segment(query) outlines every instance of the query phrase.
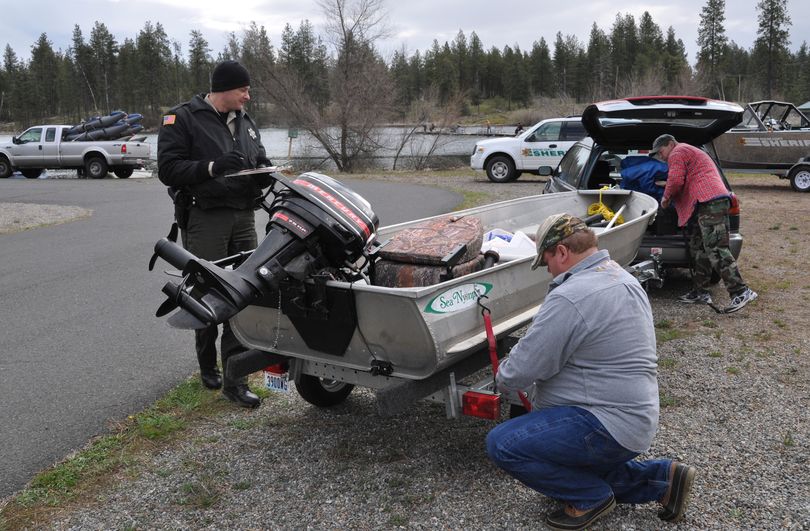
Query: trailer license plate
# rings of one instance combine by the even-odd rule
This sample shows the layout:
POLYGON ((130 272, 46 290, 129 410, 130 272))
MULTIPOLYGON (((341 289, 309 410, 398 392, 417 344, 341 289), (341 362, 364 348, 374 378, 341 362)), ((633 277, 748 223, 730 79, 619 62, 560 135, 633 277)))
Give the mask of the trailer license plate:
POLYGON ((288 372, 279 373, 268 371, 264 371, 264 380, 265 386, 268 390, 281 393, 289 393, 289 387, 288 372))

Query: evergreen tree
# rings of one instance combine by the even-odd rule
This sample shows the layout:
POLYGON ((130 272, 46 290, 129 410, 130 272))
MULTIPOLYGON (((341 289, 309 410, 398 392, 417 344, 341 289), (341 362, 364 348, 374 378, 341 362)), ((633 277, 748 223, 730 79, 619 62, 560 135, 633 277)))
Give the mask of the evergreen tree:
POLYGON ((810 53, 808 49, 808 43, 804 41, 795 55, 793 56, 791 61, 792 67, 789 71, 790 74, 787 80, 788 86, 785 94, 787 101, 792 101, 799 105, 810 99, 810 53))
POLYGON ((553 62, 555 73, 555 77, 558 81, 557 90, 557 96, 564 98, 571 96, 576 96, 580 89, 577 85, 578 77, 578 59, 580 55, 581 46, 576 36, 572 35, 563 36, 559 31, 556 36, 553 55, 553 62))
POLYGON ((485 52, 481 40, 475 32, 471 32, 469 46, 469 71, 471 87, 474 92, 480 97, 483 92, 482 83, 482 76, 485 69, 485 52))
MULTIPOLYGON (((139 95, 141 89, 140 84, 132 81, 137 80, 140 75, 141 69, 138 63, 138 51, 134 40, 127 37, 119 47, 117 66, 117 76, 116 74, 118 101, 121 107, 129 112, 138 112, 142 113, 146 110, 146 106, 143 102, 139 95)), ((172 105, 178 102, 164 102, 168 105, 172 105)))
POLYGON ((89 46, 85 43, 80 26, 75 24, 72 36, 72 45, 69 50, 68 55, 70 56, 72 65, 72 77, 78 93, 82 95, 80 101, 77 106, 78 114, 84 116, 89 113, 98 113, 100 110, 96 96, 96 91, 97 87, 95 77, 95 70, 93 66, 92 51, 89 46))
POLYGON ((263 108, 266 97, 264 89, 266 82, 264 75, 268 68, 272 68, 275 61, 275 53, 264 25, 260 27, 253 21, 248 28, 244 30, 241 49, 241 62, 251 75, 251 96, 250 107, 255 115, 260 115, 263 108))
POLYGON ((59 59, 54 51, 51 42, 43 32, 32 47, 29 67, 31 86, 31 91, 27 99, 32 108, 31 113, 35 119, 41 119, 55 115, 59 106, 59 95, 57 91, 57 78, 59 59))
POLYGON ((212 61, 209 54, 211 50, 207 41, 199 30, 191 30, 189 44, 188 61, 190 92, 196 94, 206 92, 210 89, 210 77, 212 69, 212 61))
POLYGON ((395 51, 391 61, 390 72, 396 90, 395 103, 401 117, 404 115, 414 98, 413 86, 411 82, 411 73, 406 51, 404 46, 400 49, 395 51))
POLYGON ((671 25, 667 31, 667 36, 664 47, 665 52, 662 64, 664 75, 664 84, 663 91, 669 94, 679 94, 689 92, 687 86, 688 82, 691 77, 691 70, 688 63, 685 45, 681 39, 676 38, 674 29, 671 25))
POLYGON ((556 87, 554 81, 553 65, 550 53, 549 47, 544 38, 541 37, 540 41, 534 41, 529 57, 529 74, 532 91, 535 96, 548 96, 556 92, 556 87))
POLYGON ((787 27, 791 25, 791 21, 787 11, 787 0, 762 0, 757 4, 759 27, 757 33, 758 37, 754 45, 754 54, 760 73, 764 75, 760 86, 764 91, 764 96, 769 99, 773 97, 774 92, 780 88, 785 66, 789 55, 788 46, 790 42, 787 27))
POLYGON ((738 103, 742 103, 753 100, 754 80, 752 73, 752 54, 732 41, 728 46, 724 62, 726 75, 723 79, 723 91, 728 99, 735 99, 738 103))
POLYGON ((161 107, 162 103, 175 100, 176 96, 171 93, 169 70, 172 63, 172 54, 169 41, 164 29, 160 23, 153 25, 151 21, 147 21, 135 40, 138 70, 136 79, 139 87, 137 91, 138 107, 150 110, 153 118, 162 114, 161 107))
POLYGON ((722 78, 725 74, 723 62, 728 50, 728 41, 723 23, 725 19, 725 0, 708 0, 701 13, 697 42, 699 49, 697 56, 697 70, 701 80, 701 87, 703 91, 713 97, 725 98, 721 90, 722 84, 722 78))
POLYGON ((96 21, 90 35, 89 46, 89 51, 92 62, 91 68, 93 72, 93 77, 97 82, 99 100, 102 102, 106 113, 113 111, 115 99, 113 92, 116 82, 115 77, 118 46, 114 37, 103 23, 96 21))
POLYGON ((316 103, 319 109, 324 109, 329 100, 328 55, 326 48, 321 38, 315 34, 313 27, 307 19, 300 23, 298 31, 293 31, 291 26, 287 24, 282 34, 282 40, 278 56, 279 63, 296 77, 311 100, 316 103))
POLYGON ((460 29, 451 47, 451 53, 454 60, 455 66, 458 76, 457 85, 461 91, 467 91, 472 87, 471 78, 472 78, 470 64, 469 49, 466 37, 463 31, 460 29))
POLYGON ((523 54, 517 45, 514 50, 508 46, 505 45, 503 55, 503 84, 504 94, 508 103, 508 108, 510 110, 513 102, 524 105, 528 102, 529 96, 529 77, 526 71, 523 59, 523 54))
POLYGON ((25 70, 13 49, 7 44, 4 50, 3 59, 3 72, 7 88, 2 92, 3 104, 3 113, 9 120, 20 121, 25 104, 24 100, 26 87, 22 84, 22 78, 25 74, 25 70))
POLYGON ((587 52, 587 67, 589 72, 588 85, 588 89, 589 99, 593 101, 603 99, 611 93, 611 86, 609 82, 612 70, 610 41, 606 33, 595 24, 594 22, 591 29, 587 52))
POLYGON ((636 54, 638 43, 638 35, 634 17, 630 14, 623 16, 619 13, 616 17, 610 34, 611 50, 612 54, 611 61, 613 69, 611 80, 613 84, 613 95, 618 96, 631 92, 634 79, 634 70, 636 54))
POLYGON ((484 97, 489 98, 499 96, 503 96, 503 73, 504 69, 503 58, 501 52, 498 48, 493 46, 487 55, 486 62, 485 72, 482 83, 482 91, 484 97))
POLYGON ((649 12, 645 11, 642 15, 638 28, 638 43, 636 52, 634 73, 640 79, 651 76, 654 77, 661 71, 661 51, 664 47, 664 41, 662 32, 660 28, 653 20, 649 12))

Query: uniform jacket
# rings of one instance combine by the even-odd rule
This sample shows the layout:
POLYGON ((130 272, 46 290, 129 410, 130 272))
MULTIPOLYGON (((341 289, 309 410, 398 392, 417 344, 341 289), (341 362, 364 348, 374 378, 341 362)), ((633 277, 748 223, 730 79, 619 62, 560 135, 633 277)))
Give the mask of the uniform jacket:
POLYGON ((261 189, 271 184, 270 178, 251 176, 227 177, 211 177, 209 170, 210 163, 226 152, 237 150, 246 156, 245 168, 255 168, 261 165, 269 165, 257 125, 246 112, 237 112, 235 135, 233 135, 214 108, 204 99, 206 95, 202 94, 173 108, 164 116, 158 137, 158 174, 161 181, 172 188, 185 191, 193 195, 196 206, 204 209, 222 207, 241 209, 253 208, 256 198, 261 195, 261 189))

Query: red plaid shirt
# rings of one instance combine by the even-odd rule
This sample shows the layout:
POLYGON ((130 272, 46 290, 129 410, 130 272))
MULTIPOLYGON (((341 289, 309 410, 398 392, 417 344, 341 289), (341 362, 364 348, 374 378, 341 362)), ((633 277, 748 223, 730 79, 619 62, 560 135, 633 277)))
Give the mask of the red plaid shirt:
POLYGON ((664 198, 668 198, 675 206, 678 216, 678 225, 682 227, 686 225, 693 213, 696 204, 730 196, 716 165, 709 155, 702 150, 686 143, 678 143, 670 152, 667 162, 669 167, 667 182, 664 192, 664 198))

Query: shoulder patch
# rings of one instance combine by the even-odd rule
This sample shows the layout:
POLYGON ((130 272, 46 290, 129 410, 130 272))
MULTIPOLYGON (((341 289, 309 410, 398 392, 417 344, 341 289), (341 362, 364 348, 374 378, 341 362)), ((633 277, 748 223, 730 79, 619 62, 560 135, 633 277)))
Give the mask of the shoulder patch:
POLYGON ((162 124, 163 126, 172 125, 175 123, 176 119, 176 115, 172 114, 168 114, 170 115, 164 115, 163 118, 162 124))

